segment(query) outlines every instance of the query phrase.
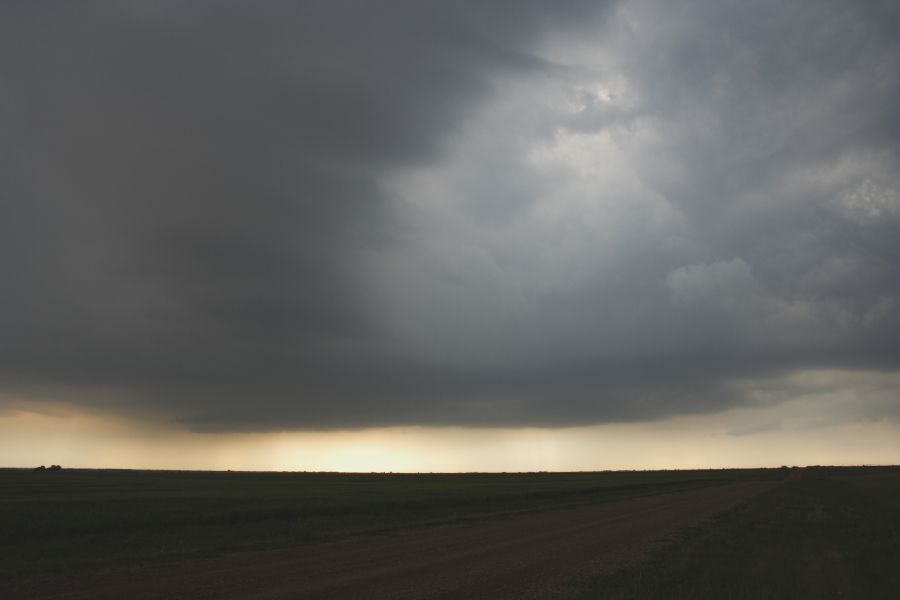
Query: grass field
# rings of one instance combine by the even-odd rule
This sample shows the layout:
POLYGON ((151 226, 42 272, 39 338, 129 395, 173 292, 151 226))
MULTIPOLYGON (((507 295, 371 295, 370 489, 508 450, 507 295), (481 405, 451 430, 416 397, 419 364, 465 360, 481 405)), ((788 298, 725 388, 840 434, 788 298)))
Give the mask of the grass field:
POLYGON ((889 599, 900 598, 900 467, 845 468, 803 468, 781 486, 755 500, 692 530, 681 540, 658 551, 652 559, 623 572, 589 582, 580 600, 659 599, 824 599, 828 598, 889 599))
POLYGON ((0 581, 159 562, 215 556, 237 551, 275 548, 415 527, 602 502, 636 496, 688 489, 720 482, 782 476, 782 471, 754 470, 501 474, 364 474, 195 472, 72 470, 53 472, 0 469, 0 581))

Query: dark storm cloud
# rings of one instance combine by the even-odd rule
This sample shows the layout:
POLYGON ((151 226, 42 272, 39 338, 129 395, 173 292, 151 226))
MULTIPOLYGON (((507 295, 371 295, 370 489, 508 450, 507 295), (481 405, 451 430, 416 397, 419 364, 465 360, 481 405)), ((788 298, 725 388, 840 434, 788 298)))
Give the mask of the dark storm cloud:
POLYGON ((890 3, 733 7, 695 1, 677 9, 664 3, 573 4, 473 3, 59 3, 7 3, 0 26, 0 109, 2 116, 0 377, 19 394, 51 388, 58 399, 105 405, 126 412, 153 409, 200 429, 334 428, 400 424, 563 425, 717 410, 746 400, 741 382, 814 368, 897 369, 900 332, 900 212, 897 11, 890 3))

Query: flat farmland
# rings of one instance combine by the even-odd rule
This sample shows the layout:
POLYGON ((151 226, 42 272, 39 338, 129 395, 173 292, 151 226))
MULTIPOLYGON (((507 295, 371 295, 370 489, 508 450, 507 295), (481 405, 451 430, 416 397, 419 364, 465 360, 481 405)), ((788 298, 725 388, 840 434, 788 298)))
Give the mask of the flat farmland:
POLYGON ((801 469, 641 472, 429 475, 138 472, 134 471, 2 472, 4 578, 0 585, 0 597, 15 599, 213 598, 450 600, 559 599, 833 598, 894 599, 900 583, 900 467, 809 467, 801 469))
POLYGON ((891 600, 900 597, 900 467, 810 467, 794 471, 787 481, 755 499, 681 532, 675 542, 659 547, 656 552, 620 571, 584 582, 582 593, 572 596, 579 600, 672 599, 730 599, 745 600, 764 598, 800 600, 838 599, 891 600))
POLYGON ((608 503, 635 498, 689 491, 719 484, 783 478, 785 470, 712 470, 690 471, 500 474, 373 474, 194 472, 78 470, 39 472, 10 469, 0 471, 0 581, 9 585, 128 567, 155 565, 301 546, 440 525, 447 525, 608 503))

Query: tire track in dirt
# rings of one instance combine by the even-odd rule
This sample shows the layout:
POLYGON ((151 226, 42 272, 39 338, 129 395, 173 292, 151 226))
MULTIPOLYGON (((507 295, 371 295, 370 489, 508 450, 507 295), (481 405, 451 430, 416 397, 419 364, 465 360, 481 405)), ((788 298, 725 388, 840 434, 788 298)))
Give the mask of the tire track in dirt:
POLYGON ((564 597, 570 580, 617 570, 640 559, 654 543, 676 531, 727 510, 777 484, 757 481, 718 485, 690 491, 642 497, 588 507, 513 517, 494 521, 432 529, 281 551, 239 555, 220 559, 127 571, 72 581, 47 582, 31 589, 23 587, 13 590, 11 598, 55 600, 189 598, 269 600, 297 599, 310 600, 388 599, 393 600, 491 600, 564 597))

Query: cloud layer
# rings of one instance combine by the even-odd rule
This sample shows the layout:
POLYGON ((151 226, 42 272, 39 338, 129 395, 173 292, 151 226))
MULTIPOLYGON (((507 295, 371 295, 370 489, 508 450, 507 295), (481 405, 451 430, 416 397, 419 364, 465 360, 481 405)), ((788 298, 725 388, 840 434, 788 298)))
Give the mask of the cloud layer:
MULTIPOLYGON (((396 3, 378 7, 345 3, 180 3, 10 4, 0 9, 0 125, 0 275, 0 384, 19 395, 48 396, 129 413, 157 412, 196 429, 252 430, 345 428, 398 425, 572 425, 714 411, 753 402, 759 389, 804 371, 896 371, 900 365, 900 71, 899 12, 893 3, 765 3, 744 7, 699 1, 680 3, 628 1, 608 4, 396 3)), ((881 395, 882 413, 897 413, 881 395)))

